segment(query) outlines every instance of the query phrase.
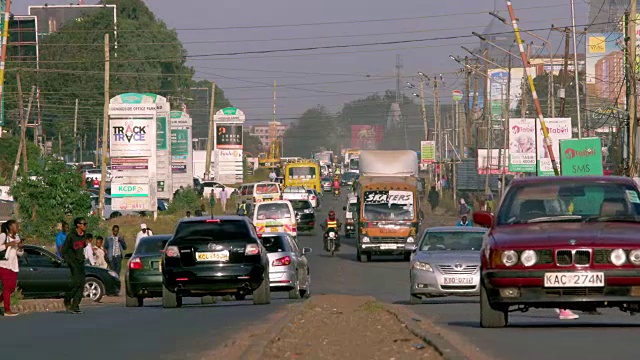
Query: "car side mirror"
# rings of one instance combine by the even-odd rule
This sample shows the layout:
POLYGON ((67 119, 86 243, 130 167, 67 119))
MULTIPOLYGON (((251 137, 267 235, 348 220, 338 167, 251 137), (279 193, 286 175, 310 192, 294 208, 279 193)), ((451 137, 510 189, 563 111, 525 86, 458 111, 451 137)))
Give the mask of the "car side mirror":
POLYGON ((127 260, 131 258, 133 254, 131 253, 126 254, 124 255, 124 259, 128 259, 127 260))
POLYGON ((492 225, 494 220, 494 216, 492 213, 484 211, 477 211, 479 212, 474 212, 472 215, 473 223, 477 224, 483 227, 490 228, 492 225))
POLYGON ((305 255, 309 253, 312 253, 312 248, 306 247, 305 246, 302 250, 302 255, 305 255))
POLYGON ((417 245, 414 243, 409 243, 405 244, 405 249, 406 251, 415 252, 417 249, 417 245))

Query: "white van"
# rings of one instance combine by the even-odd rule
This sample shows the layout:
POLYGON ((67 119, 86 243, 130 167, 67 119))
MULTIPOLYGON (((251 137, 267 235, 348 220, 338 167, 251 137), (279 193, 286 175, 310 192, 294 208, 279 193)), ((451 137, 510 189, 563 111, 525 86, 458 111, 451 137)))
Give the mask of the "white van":
POLYGON ((238 198, 238 203, 239 205, 243 199, 254 208, 256 204, 263 202, 267 202, 281 199, 281 189, 279 183, 266 181, 264 182, 245 184, 241 185, 237 190, 238 198))
POLYGON ((348 197, 346 206, 342 207, 345 212, 345 237, 348 238, 352 235, 356 234, 357 217, 358 213, 357 208, 357 197, 352 192, 348 197))
POLYGON ((294 237, 297 237, 297 226, 295 212, 290 202, 285 200, 275 200, 277 201, 261 202, 256 204, 253 213, 253 224, 255 225, 257 233, 260 235, 264 233, 285 232, 294 237))

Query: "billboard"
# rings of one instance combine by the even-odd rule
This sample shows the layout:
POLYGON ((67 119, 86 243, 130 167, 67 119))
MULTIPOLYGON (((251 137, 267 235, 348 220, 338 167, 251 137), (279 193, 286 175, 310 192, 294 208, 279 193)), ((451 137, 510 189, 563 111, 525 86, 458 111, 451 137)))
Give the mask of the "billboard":
POLYGON ((36 31, 36 16, 15 16, 10 20, 9 27, 9 39, 7 49, 7 61, 24 62, 29 62, 20 67, 36 67, 38 58, 38 39, 36 31))
POLYGON ((587 34, 586 45, 586 74, 587 96, 591 98, 598 98, 598 103, 600 107, 623 105, 625 102, 625 91, 620 87, 624 82, 624 35, 621 33, 595 33, 591 34, 587 34))
POLYGON ((57 31, 67 23, 78 20, 86 16, 95 14, 101 11, 107 11, 113 14, 115 25, 116 13, 116 5, 46 5, 42 6, 28 6, 29 15, 37 17, 37 30, 38 34, 43 35, 49 34, 57 31))
POLYGON ((491 153, 486 149, 477 149, 477 166, 478 174, 487 174, 488 171, 490 175, 491 174, 496 174, 509 173, 508 162, 508 151, 501 149, 491 149, 491 153))
POLYGON ((514 172, 536 172, 536 119, 532 118, 509 118, 509 171, 514 172))
POLYGON ((375 150, 382 141, 384 132, 384 126, 380 125, 351 125, 351 148, 366 150, 375 150))
POLYGON ((110 155, 113 157, 138 156, 151 156, 152 150, 152 146, 155 146, 154 136, 152 132, 155 120, 146 118, 131 118, 127 119, 111 119, 110 124, 110 155))
POLYGON ((435 161, 435 141, 421 141, 421 164, 425 164, 434 163, 435 161))
POLYGON ((603 160, 601 138, 594 138, 570 139, 560 141, 560 151, 562 154, 562 162, 561 167, 563 176, 603 176, 603 160))
POLYGON ((243 141, 243 124, 216 124, 216 149, 242 149, 243 141))
MULTIPOLYGON (((572 138, 571 118, 551 118, 545 120, 551 142, 552 142, 552 150, 558 167, 561 162, 559 147, 560 140, 572 138)), ((554 176, 554 173, 550 157, 546 147, 544 144, 544 138, 540 121, 536 121, 536 131, 537 167, 538 176, 554 176)))

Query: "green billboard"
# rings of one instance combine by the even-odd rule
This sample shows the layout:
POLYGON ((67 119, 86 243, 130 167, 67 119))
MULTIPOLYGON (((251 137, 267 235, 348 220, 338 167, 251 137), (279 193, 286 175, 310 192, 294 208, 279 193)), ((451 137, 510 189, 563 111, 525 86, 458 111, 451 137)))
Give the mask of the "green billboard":
POLYGON ((171 129, 171 156, 188 156, 189 152, 189 129, 171 129))
POLYGON ((562 157, 561 164, 562 176, 603 176, 602 155, 602 147, 600 138, 583 138, 581 139, 570 139, 560 140, 560 152, 562 157))

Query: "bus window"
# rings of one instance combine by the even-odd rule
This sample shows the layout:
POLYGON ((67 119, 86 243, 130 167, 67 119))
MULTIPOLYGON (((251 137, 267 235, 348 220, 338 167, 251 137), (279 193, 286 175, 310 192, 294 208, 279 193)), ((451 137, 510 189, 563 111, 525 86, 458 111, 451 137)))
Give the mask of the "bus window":
POLYGON ((316 169, 313 167, 291 167, 289 170, 289 179, 302 179, 300 180, 309 179, 315 179, 317 175, 316 173, 316 169))

